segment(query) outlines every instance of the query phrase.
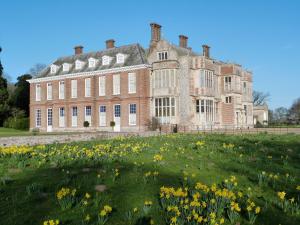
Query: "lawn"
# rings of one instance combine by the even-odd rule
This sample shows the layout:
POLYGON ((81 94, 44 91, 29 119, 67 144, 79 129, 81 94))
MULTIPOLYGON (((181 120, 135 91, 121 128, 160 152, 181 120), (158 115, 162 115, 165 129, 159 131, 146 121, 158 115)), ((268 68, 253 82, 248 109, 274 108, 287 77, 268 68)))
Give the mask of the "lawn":
POLYGON ((20 136, 29 135, 31 134, 27 131, 23 131, 10 128, 8 128, 0 127, 0 137, 5 137, 16 136, 20 136))
POLYGON ((126 225, 151 224, 208 224, 265 224, 300 225, 300 136, 294 135, 215 135, 177 134, 144 138, 136 137, 96 141, 29 147, 0 147, 0 224, 10 225, 49 224, 75 225, 88 224, 126 225))

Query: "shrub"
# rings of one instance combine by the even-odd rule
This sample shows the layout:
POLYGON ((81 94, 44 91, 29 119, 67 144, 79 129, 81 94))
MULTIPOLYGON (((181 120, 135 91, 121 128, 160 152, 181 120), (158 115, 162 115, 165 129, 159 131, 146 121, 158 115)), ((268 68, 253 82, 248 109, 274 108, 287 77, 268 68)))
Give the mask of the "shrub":
POLYGON ((113 127, 115 126, 115 121, 110 121, 110 126, 113 127))
POLYGON ((88 121, 84 121, 83 126, 85 127, 89 127, 89 125, 90 125, 88 121))

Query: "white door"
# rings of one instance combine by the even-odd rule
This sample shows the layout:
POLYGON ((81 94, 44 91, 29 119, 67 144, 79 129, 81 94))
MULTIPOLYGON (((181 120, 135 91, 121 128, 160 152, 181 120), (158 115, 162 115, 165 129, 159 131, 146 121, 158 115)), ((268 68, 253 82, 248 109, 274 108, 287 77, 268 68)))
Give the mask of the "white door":
POLYGON ((78 114, 77 107, 72 107, 72 127, 77 127, 77 118, 78 114))
POLYGON ((99 107, 99 126, 106 126, 106 106, 102 105, 99 107))
POLYGON ((120 132, 120 122, 121 112, 121 108, 120 104, 116 104, 115 106, 114 104, 114 120, 115 124, 114 129, 115 132, 120 132))
POLYGON ((53 120, 53 113, 52 108, 48 108, 47 111, 47 132, 52 132, 53 120))
POLYGON ((88 121, 89 122, 89 126, 91 126, 91 112, 92 114, 91 110, 91 106, 86 106, 85 109, 85 121, 88 121))
POLYGON ((59 108, 59 127, 64 127, 65 125, 65 113, 64 108, 59 108))

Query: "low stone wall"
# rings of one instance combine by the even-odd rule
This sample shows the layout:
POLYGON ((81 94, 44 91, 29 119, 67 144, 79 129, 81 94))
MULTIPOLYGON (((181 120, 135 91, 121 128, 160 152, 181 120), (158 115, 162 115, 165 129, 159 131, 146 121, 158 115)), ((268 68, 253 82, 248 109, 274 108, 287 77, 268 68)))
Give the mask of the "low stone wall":
POLYGON ((141 133, 133 132, 90 132, 71 134, 60 134, 62 135, 57 134, 30 136, 4 137, 0 138, 0 146, 7 146, 18 145, 16 146, 25 145, 37 145, 41 144, 62 143, 66 143, 74 141, 87 141, 99 139, 107 139, 119 136, 152 136, 160 134, 157 132, 151 131, 147 131, 149 132, 139 132, 141 133))

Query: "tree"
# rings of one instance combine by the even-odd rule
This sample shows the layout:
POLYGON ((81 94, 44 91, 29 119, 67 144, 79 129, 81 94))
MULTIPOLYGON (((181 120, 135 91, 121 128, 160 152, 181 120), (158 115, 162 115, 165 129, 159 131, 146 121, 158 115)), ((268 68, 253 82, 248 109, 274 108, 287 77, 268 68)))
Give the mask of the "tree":
POLYGON ((296 123, 300 123, 300 98, 299 98, 297 99, 296 99, 289 110, 290 116, 290 120, 295 122, 296 123))
POLYGON ((288 116, 289 112, 287 108, 283 107, 278 107, 280 108, 276 108, 274 111, 274 120, 279 123, 286 123, 287 121, 288 116))
POLYGON ((27 80, 32 78, 32 76, 28 74, 24 74, 26 75, 19 76, 17 79, 17 83, 15 85, 15 90, 13 94, 12 93, 11 102, 12 106, 24 111, 26 116, 28 117, 29 115, 30 89, 30 85, 27 81, 27 80))
POLYGON ((34 65, 28 72, 28 75, 29 73, 32 77, 36 77, 44 68, 46 68, 47 65, 40 63, 38 63, 34 65))
MULTIPOLYGON (((3 67, 0 60, 0 126, 3 126, 3 123, 8 116, 9 112, 8 98, 9 98, 7 87, 7 80, 4 78, 3 73, 3 67)), ((0 54, 2 50, 0 46, 0 54)))
POLYGON ((269 101, 269 97, 270 97, 269 93, 265 93, 257 91, 253 91, 253 104, 256 106, 264 105, 265 104, 269 101))

